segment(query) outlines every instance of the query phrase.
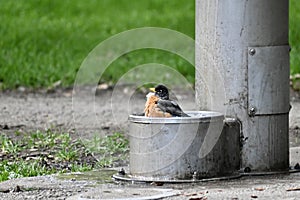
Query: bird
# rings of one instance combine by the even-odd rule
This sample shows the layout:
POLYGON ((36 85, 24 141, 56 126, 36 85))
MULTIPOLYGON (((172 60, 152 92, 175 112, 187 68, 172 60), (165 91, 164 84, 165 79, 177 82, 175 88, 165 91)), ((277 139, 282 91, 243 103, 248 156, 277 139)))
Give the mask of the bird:
POLYGON ((188 117, 190 116, 185 113, 184 113, 178 104, 174 101, 169 99, 169 93, 168 88, 163 85, 159 85, 154 88, 150 88, 150 91, 153 91, 147 95, 147 101, 145 105, 145 116, 156 117, 188 117))

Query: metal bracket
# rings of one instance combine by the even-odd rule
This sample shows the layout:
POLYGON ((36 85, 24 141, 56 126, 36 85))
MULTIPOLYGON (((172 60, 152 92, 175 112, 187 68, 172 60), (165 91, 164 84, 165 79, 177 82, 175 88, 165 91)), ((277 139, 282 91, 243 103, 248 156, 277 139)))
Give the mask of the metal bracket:
POLYGON ((289 112, 289 45, 283 46, 252 47, 248 47, 248 114, 251 116, 271 114, 280 114, 289 112))

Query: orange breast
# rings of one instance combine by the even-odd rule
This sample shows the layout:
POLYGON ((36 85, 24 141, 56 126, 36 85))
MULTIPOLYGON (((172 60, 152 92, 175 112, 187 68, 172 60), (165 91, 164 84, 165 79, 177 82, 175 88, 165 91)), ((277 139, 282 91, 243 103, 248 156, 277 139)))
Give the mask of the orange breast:
POLYGON ((160 110, 157 106, 157 102, 159 99, 157 96, 153 95, 151 96, 147 99, 146 105, 145 103, 145 108, 144 110, 145 116, 150 117, 171 117, 171 114, 167 113, 164 112, 160 110))

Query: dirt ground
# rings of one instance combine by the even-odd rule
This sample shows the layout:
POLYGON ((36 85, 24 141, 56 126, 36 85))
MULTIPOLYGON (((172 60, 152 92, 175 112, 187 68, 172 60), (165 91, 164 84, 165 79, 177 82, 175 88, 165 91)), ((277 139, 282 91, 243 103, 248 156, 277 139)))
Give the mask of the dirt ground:
MULTIPOLYGON (((44 90, 32 92, 23 91, 8 91, 0 93, 0 131, 6 133, 13 132, 17 130, 22 131, 53 129, 74 133, 76 132, 79 137, 87 138, 94 134, 104 135, 118 131, 124 133, 128 130, 128 115, 134 113, 142 113, 144 107, 146 91, 136 91, 132 92, 132 88, 124 86, 124 87, 112 90, 111 88, 103 90, 97 90, 95 94, 91 88, 85 88, 81 94, 75 94, 72 100, 72 89, 58 89, 54 91, 50 91, 44 90)), ((290 132, 291 136, 300 136, 300 92, 291 91, 291 102, 292 108, 290 112, 290 132)), ((194 91, 189 91, 179 90, 175 92, 177 100, 184 110, 191 110, 196 109, 194 98, 194 91)), ((291 145, 294 146, 296 141, 292 138, 291 145)))
MULTIPOLYGON (((47 129, 53 129, 73 133, 74 137, 83 138, 88 138, 95 134, 103 135, 118 132, 126 133, 128 129, 128 124, 127 120, 128 114, 142 112, 144 107, 146 91, 135 91, 133 94, 130 87, 124 87, 117 90, 108 89, 104 90, 97 90, 95 98, 92 88, 85 89, 83 94, 75 94, 76 99, 72 99, 72 89, 60 89, 53 91, 37 91, 33 92, 21 91, 8 91, 0 93, 0 132, 8 134, 17 130, 26 132, 38 129, 42 130, 47 129)), ((74 181, 59 181, 50 176, 20 179, 4 182, 0 184, 0 198, 11 199, 65 199, 69 196, 84 192, 89 188, 95 187, 89 183, 74 181), (16 186, 32 183, 32 189, 24 191, 16 186), (39 183, 42 186, 38 187, 39 183)), ((290 112, 290 146, 300 146, 300 93, 291 90, 291 102, 292 108, 290 112)), ((177 99, 184 110, 191 110, 195 109, 194 92, 186 92, 177 93, 177 99)))
MULTIPOLYGON (((143 112, 145 97, 147 90, 134 91, 130 86, 126 86, 116 89, 100 89, 93 92, 92 88, 84 88, 80 94, 74 94, 72 99, 72 89, 58 89, 54 91, 41 90, 33 92, 23 91, 8 91, 0 93, 0 131, 3 133, 9 133, 17 130, 27 132, 38 129, 41 130, 51 129, 73 133, 73 137, 78 138, 89 138, 96 134, 101 136, 116 132, 127 133, 129 125, 127 120, 129 114, 143 112)), ((290 96, 292 108, 290 112, 290 146, 300 146, 300 122, 300 92, 296 92, 291 89, 290 96)), ((178 89, 176 92, 176 98, 184 110, 192 110, 196 109, 194 98, 194 92, 178 89)))
MULTIPOLYGON (((27 131, 39 129, 58 129, 69 132, 74 132, 75 128, 79 136, 86 137, 93 132, 102 135, 116 131, 126 132, 128 125, 127 119, 129 114, 136 113, 142 113, 144 108, 146 91, 134 91, 133 95, 130 87, 125 87, 115 90, 110 89, 102 90, 97 90, 95 95, 91 88, 83 90, 82 94, 76 94, 72 100, 72 89, 64 89, 53 92, 42 91, 34 92, 27 92, 9 91, 0 93, 0 131, 7 132, 18 130, 23 131, 27 131)), ((186 110, 195 108, 194 99, 194 92, 184 92, 176 95, 179 102, 183 102, 181 107, 186 110)))

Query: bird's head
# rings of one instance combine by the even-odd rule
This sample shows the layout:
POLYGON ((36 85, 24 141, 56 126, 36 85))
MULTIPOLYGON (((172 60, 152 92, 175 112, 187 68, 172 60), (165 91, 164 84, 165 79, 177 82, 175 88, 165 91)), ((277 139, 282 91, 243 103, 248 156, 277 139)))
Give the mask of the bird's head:
POLYGON ((159 85, 154 88, 150 88, 151 91, 155 93, 155 95, 162 99, 167 100, 169 99, 169 93, 167 87, 166 87, 163 85, 159 85))

